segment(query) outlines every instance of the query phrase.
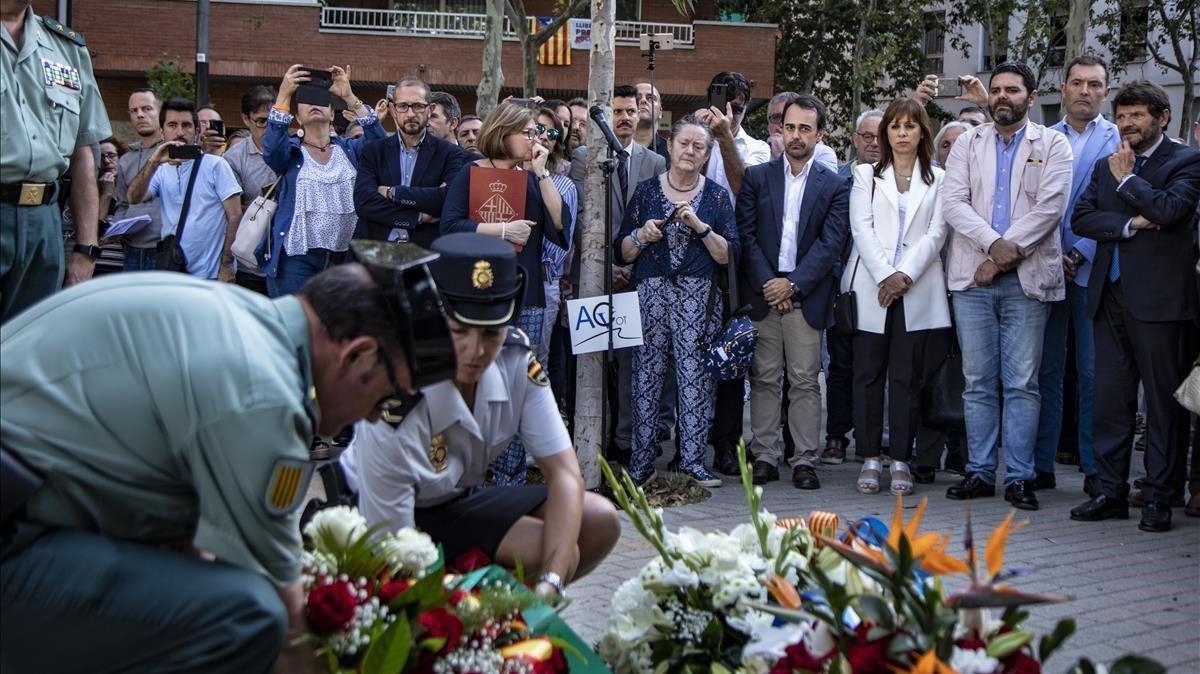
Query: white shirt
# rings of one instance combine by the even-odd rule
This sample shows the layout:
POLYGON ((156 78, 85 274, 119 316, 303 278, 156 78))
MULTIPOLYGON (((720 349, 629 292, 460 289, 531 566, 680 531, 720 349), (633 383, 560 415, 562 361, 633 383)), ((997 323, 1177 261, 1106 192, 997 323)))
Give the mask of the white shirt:
POLYGON ((899 227, 897 236, 897 240, 892 263, 893 267, 898 267, 900 259, 902 255, 905 232, 906 215, 908 204, 909 191, 898 192, 898 221, 899 227))
POLYGON ((798 175, 793 175, 790 162, 786 159, 782 162, 785 182, 784 211, 781 226, 781 236, 778 269, 779 273, 790 273, 795 269, 798 240, 797 228, 808 175, 814 160, 810 158, 801 169, 798 175))
POLYGON ((451 380, 420 389, 423 396, 398 424, 357 422, 351 446, 339 458, 350 487, 358 493, 360 511, 370 524, 385 523, 393 529, 414 525, 414 509, 441 505, 484 483, 488 466, 501 455, 515 436, 519 435, 533 458, 544 458, 572 448, 550 387, 536 382, 529 374, 533 354, 527 347, 505 345, 495 361, 486 368, 477 385, 472 412, 451 380), (446 450, 439 456, 435 450, 439 448, 446 450))
MULTIPOLYGON (((743 126, 739 128, 738 134, 734 136, 734 147, 746 168, 771 161, 771 151, 768 143, 754 138, 748 134, 743 126)), ((736 205, 736 196, 729 183, 719 146, 714 145, 706 170, 706 177, 727 189, 732 204, 736 205)))

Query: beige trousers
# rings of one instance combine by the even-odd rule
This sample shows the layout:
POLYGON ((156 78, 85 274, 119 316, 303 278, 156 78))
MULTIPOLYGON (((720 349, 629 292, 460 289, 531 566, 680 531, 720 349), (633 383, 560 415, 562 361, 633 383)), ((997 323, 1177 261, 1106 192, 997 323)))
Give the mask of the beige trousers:
POLYGON ((778 442, 781 410, 781 376, 785 370, 791 386, 789 395, 788 420, 795 445, 795 452, 789 463, 794 467, 798 465, 816 466, 820 452, 821 396, 819 380, 821 365, 821 332, 808 324, 798 307, 785 314, 773 310, 763 320, 753 322, 760 335, 750 373, 751 391, 751 423, 753 438, 750 448, 756 458, 778 466, 783 454, 778 442))

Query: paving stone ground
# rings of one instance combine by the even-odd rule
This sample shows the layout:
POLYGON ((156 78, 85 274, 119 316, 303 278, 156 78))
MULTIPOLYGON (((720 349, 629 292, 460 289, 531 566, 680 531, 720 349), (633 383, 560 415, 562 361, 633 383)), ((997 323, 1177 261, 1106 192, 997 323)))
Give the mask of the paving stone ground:
MULTIPOLYGON (((1174 530, 1156 535, 1137 530, 1138 509, 1131 510, 1131 520, 1087 523, 1069 521, 1069 509, 1087 499, 1082 490, 1082 475, 1072 466, 1057 467, 1058 489, 1038 493, 1041 510, 1020 515, 1031 523, 1011 537, 1007 548, 1006 568, 1031 567, 1037 570, 1012 582, 1027 592, 1070 595, 1074 600, 1064 604, 1032 607, 1028 626, 1039 634, 1048 633, 1061 617, 1075 616, 1078 631, 1048 663, 1047 673, 1063 673, 1081 657, 1107 663, 1131 651, 1153 656, 1175 673, 1200 674, 1200 518, 1184 517, 1181 508, 1174 511, 1174 530)), ((819 466, 820 491, 802 491, 790 486, 790 471, 780 471, 784 479, 764 487, 763 507, 780 516, 805 515, 814 510, 836 511, 845 519, 873 515, 889 523, 895 499, 885 492, 872 496, 857 494, 854 486, 861 464, 850 460, 840 466, 819 466)), ((571 586, 572 605, 564 612, 567 620, 589 643, 597 640, 604 630, 614 589, 637 572, 655 553, 627 521, 615 551, 590 575, 571 586)), ((739 482, 728 477, 723 488, 714 489, 712 499, 665 511, 668 527, 690 526, 703 530, 728 530, 747 520, 747 508, 739 482)), ((957 477, 940 472, 935 485, 916 485, 915 497, 906 498, 906 507, 915 508, 921 495, 930 497, 921 531, 953 532, 952 548, 962 542, 964 502, 947 500, 943 493, 957 477)), ((976 538, 983 538, 1010 510, 1000 495, 971 502, 976 538)))

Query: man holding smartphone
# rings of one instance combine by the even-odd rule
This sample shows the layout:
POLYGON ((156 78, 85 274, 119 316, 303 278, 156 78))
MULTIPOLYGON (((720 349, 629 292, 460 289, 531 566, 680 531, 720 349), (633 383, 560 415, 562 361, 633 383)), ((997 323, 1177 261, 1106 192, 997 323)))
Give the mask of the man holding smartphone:
POLYGON ((137 204, 151 197, 159 197, 162 203, 163 237, 175 235, 187 258, 187 273, 198 277, 232 283, 235 279, 231 248, 242 211, 240 201, 241 188, 229 164, 221 157, 202 153, 197 141, 199 119, 195 106, 190 100, 177 98, 166 101, 160 111, 160 122, 165 142, 158 146, 151 158, 130 184, 127 195, 129 204, 137 204))

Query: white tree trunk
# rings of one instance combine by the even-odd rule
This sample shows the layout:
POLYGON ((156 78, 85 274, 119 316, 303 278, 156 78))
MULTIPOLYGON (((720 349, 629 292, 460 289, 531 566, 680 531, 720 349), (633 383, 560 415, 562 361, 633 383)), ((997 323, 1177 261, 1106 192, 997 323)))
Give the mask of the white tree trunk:
POLYGON ((488 0, 486 17, 481 79, 477 87, 477 97, 476 114, 485 119, 492 108, 496 107, 504 81, 502 69, 502 54, 504 23, 506 0, 488 0))
MULTIPOLYGON (((1067 23, 1065 28, 1066 44, 1065 63, 1085 53, 1086 30, 1090 20, 1092 0, 1070 0, 1070 8, 1067 23)), ((1066 72, 1062 77, 1066 78, 1066 72)))
MULTIPOLYGON (((579 297, 593 297, 605 293, 605 280, 611 274, 605 265, 605 250, 612 244, 605 236, 605 207, 608 197, 599 163, 607 157, 607 142, 596 124, 589 124, 588 159, 582 225, 579 297)), ((599 463, 604 433, 601 426, 602 386, 603 352, 578 356, 578 364, 575 421, 575 442, 580 466, 586 486, 592 488, 598 486, 601 478, 599 463)), ((601 105, 611 111, 611 95, 614 83, 615 47, 615 0, 591 0, 591 41, 588 94, 589 103, 601 105)), ((615 385, 614 377, 609 386, 615 385)))

